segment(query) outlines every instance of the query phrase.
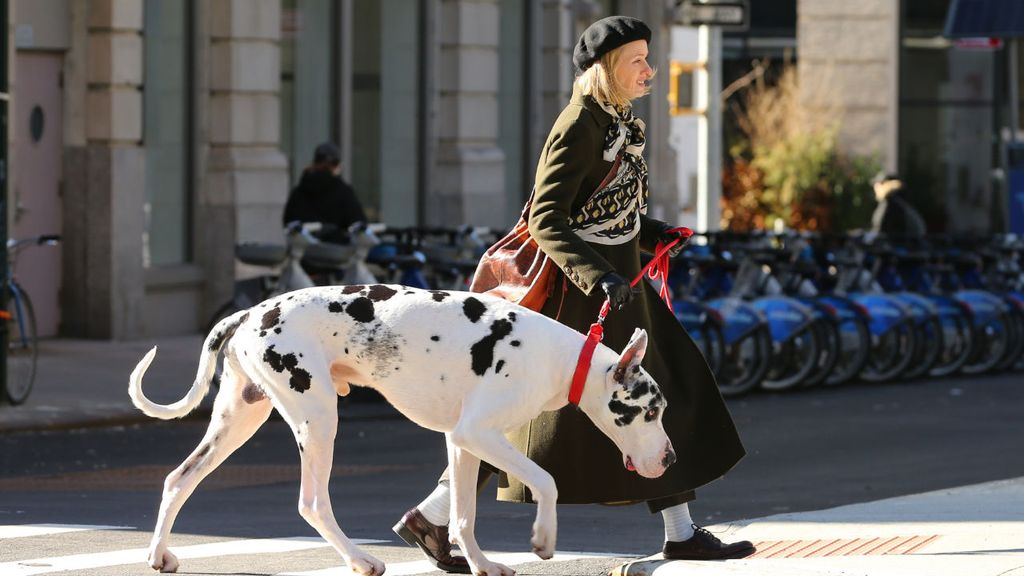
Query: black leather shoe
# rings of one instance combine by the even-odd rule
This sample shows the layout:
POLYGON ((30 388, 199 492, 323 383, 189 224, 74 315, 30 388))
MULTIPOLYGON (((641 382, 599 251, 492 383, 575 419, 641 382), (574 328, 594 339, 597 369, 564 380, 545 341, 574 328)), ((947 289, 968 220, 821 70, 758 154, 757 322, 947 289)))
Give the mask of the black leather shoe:
POLYGON ((705 529, 694 525, 694 534, 690 539, 680 542, 666 541, 663 550, 663 557, 668 560, 719 560, 744 558, 756 552, 755 546, 750 541, 742 541, 729 544, 724 543, 705 529))
POLYGON ((425 519, 418 509, 414 508, 407 512, 397 524, 393 527, 393 531, 409 545, 419 547, 427 557, 429 561, 439 569, 449 573, 469 574, 471 570, 467 561, 463 556, 453 556, 447 526, 434 525, 425 519))

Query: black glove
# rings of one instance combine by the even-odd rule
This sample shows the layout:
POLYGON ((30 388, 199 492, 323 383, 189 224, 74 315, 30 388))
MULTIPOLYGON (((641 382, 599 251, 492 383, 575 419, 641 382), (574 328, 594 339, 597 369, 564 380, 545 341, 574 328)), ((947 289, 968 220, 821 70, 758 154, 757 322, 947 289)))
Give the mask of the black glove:
POLYGON ((614 272, 610 272, 602 276, 598 284, 608 297, 612 308, 616 310, 620 310, 632 300, 633 296, 632 290, 628 281, 620 275, 614 272))
POLYGON ((682 239, 668 251, 668 256, 672 258, 676 257, 683 249, 687 243, 688 237, 682 232, 677 230, 673 232, 673 227, 667 224, 664 227, 657 237, 657 242, 664 244, 668 244, 677 238, 682 239))

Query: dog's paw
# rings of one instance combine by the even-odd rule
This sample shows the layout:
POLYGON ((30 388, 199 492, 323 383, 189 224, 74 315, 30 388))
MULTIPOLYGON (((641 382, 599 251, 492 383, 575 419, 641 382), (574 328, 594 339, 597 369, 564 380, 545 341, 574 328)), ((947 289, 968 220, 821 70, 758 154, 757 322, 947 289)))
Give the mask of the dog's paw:
POLYGON ((533 528, 533 534, 531 540, 534 553, 543 560, 547 560, 553 557, 555 549, 556 532, 540 524, 535 524, 533 528))
POLYGON ((149 565, 155 570, 165 573, 172 573, 177 572, 179 565, 178 559, 173 553, 166 549, 159 553, 151 553, 149 560, 149 565))
POLYGON ((362 576, 381 576, 385 570, 385 564, 381 561, 369 554, 364 554, 351 557, 348 561, 348 565, 351 571, 362 576))
POLYGON ((502 564, 490 562, 486 562, 473 567, 473 574, 477 576, 515 576, 516 572, 511 568, 502 564))

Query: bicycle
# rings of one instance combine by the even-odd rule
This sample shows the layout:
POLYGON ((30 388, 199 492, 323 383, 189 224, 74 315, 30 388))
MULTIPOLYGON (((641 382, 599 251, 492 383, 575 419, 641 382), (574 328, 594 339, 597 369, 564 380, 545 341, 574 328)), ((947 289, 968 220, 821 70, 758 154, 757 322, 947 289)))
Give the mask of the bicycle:
POLYGON ((354 241, 346 245, 321 242, 314 235, 328 229, 329 225, 313 222, 307 223, 291 222, 284 229, 286 245, 248 242, 236 245, 236 258, 247 265, 271 268, 277 272, 237 282, 234 296, 213 314, 207 324, 207 333, 222 319, 238 311, 249 308, 271 297, 290 291, 317 285, 302 266, 314 271, 321 284, 355 284, 376 282, 376 278, 367 268, 364 261, 370 248, 379 242, 373 232, 382 226, 358 222, 348 229, 354 241))
POLYGON ((14 265, 18 254, 29 246, 56 245, 60 240, 60 235, 43 235, 35 237, 22 239, 7 239, 8 261, 7 276, 4 288, 8 295, 6 310, 0 310, 0 317, 4 322, 4 338, 7 347, 6 370, 3 393, 0 397, 12 405, 22 404, 28 397, 33 386, 36 374, 38 354, 38 345, 36 320, 31 300, 28 295, 13 276, 14 265))

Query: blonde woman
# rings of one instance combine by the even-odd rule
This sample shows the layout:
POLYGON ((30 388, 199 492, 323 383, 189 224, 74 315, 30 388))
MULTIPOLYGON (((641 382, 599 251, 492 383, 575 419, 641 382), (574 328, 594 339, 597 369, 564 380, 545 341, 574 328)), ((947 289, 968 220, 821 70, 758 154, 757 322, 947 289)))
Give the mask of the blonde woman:
MULTIPOLYGON (((660 479, 646 479, 624 468, 619 450, 574 406, 543 414, 509 436, 515 445, 556 479, 559 504, 645 502, 652 512, 661 512, 665 523, 664 557, 691 560, 740 558, 755 552, 750 541, 726 544, 692 523, 687 503, 694 499, 694 490, 726 474, 745 454, 736 430, 702 354, 655 291, 644 281, 636 292, 628 284, 641 270, 640 250, 652 252, 657 242, 672 239, 671 226, 645 216, 649 177, 642 153, 645 145, 644 123, 633 115, 631 102, 647 94, 655 72, 647 62, 651 31, 641 20, 615 15, 592 24, 579 39, 572 58, 579 72, 570 102, 556 120, 543 147, 535 179, 534 200, 528 222, 531 235, 561 270, 554 291, 541 312, 585 334, 607 296, 615 308, 605 322, 604 344, 621 351, 636 327, 645 328, 651 338, 642 365, 663 388, 669 404, 663 422, 679 458, 660 479), (598 189, 614 167, 615 175, 605 187, 598 189)), ((449 495, 444 478, 433 494, 405 515, 395 528, 410 544, 418 545, 437 566, 450 572, 468 572, 464 558, 453 556, 447 538, 449 495)), ((499 486, 499 500, 532 503, 531 493, 517 478, 509 477, 499 486)))

